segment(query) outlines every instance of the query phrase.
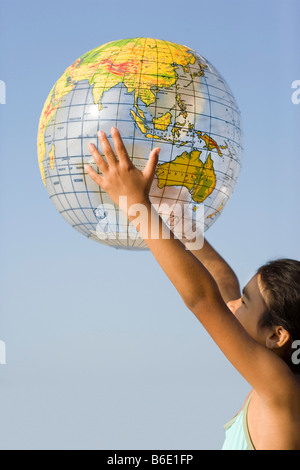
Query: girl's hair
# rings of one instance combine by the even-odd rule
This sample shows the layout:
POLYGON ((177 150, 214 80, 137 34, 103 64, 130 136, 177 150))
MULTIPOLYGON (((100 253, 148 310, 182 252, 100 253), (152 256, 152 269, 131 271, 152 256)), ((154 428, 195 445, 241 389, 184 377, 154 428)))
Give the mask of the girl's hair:
MULTIPOLYGON (((291 334, 291 341, 300 340, 300 262, 292 259, 280 259, 271 261, 258 269, 257 274, 259 275, 263 298, 266 305, 266 309, 262 315, 259 322, 259 327, 276 326, 281 326, 291 334)), ((295 364, 288 365, 295 367, 295 364)))

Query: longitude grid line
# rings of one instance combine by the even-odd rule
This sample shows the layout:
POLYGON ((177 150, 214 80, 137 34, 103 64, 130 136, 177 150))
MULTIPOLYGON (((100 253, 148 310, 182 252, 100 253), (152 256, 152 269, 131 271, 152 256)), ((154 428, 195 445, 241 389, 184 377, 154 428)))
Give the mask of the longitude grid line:
MULTIPOLYGON (((213 134, 211 132, 211 103, 209 87, 209 83, 208 85, 207 80, 205 76, 204 77, 205 81, 207 89, 207 90, 209 97, 209 103, 210 115, 210 119, 209 123, 210 121, 209 130, 209 135, 213 134)), ((213 210, 216 210, 214 207, 213 210)), ((208 150, 207 153, 208 155, 208 150)), ((211 205, 210 207, 212 208, 211 205)), ((207 217, 206 218, 207 220, 207 217)))
MULTIPOLYGON (((124 84, 124 82, 125 72, 123 78, 123 83, 121 83, 120 87, 118 103, 117 104, 117 109, 115 123, 116 127, 118 127, 118 122, 119 122, 118 118, 120 103, 122 92, 122 88, 124 84)), ((116 233, 120 233, 119 229, 120 227, 119 222, 120 218, 120 210, 118 207, 116 210, 116 233)), ((122 246, 120 239, 116 238, 117 246, 122 246)), ((125 89, 125 86, 124 87, 125 89)))
MULTIPOLYGON (((90 85, 88 88, 87 86, 87 92, 85 101, 83 105, 84 107, 81 126, 81 150, 82 170, 82 175, 83 177, 86 190, 84 193, 87 195, 88 200, 90 204, 90 208, 93 212, 94 213, 94 209, 91 202, 90 196, 90 192, 88 189, 88 185, 86 179, 86 173, 84 169, 84 161, 83 140, 84 138, 83 129, 85 112, 87 107, 87 98, 90 92, 93 97, 93 93, 90 85)), ((93 223, 89 221, 89 223, 92 227, 93 231, 95 227, 93 223)), ((91 236, 91 232, 88 236, 89 239, 91 236)), ((96 228, 97 230, 97 225, 98 223, 97 221, 96 228)), ((95 213, 94 215, 97 220, 95 213)), ((83 208, 84 210, 87 208, 83 208)))
MULTIPOLYGON (((235 132, 238 128, 239 132, 240 130, 241 136, 243 138, 242 119, 240 110, 233 94, 228 84, 225 81, 225 86, 230 98, 231 99, 233 104, 235 107, 236 114, 238 115, 238 127, 235 123, 234 128, 235 132)), ((241 152, 243 149, 242 145, 238 145, 241 147, 241 152)))
MULTIPOLYGON (((157 56, 156 65, 156 85, 157 91, 159 88, 159 64, 160 64, 158 59, 159 59, 158 47, 157 40, 155 40, 156 48, 156 58, 157 56)), ((157 118, 157 96, 156 94, 155 107, 155 118, 157 118)), ((154 141, 153 137, 152 139, 152 146, 151 150, 153 149, 154 141)), ((154 132, 153 133, 154 135, 154 132)))
MULTIPOLYGON (((124 76, 126 75, 123 75, 122 80, 117 85, 121 86, 120 87, 119 96, 119 100, 117 104, 117 113, 116 117, 111 120, 114 121, 116 126, 118 120, 118 116, 119 104, 121 93, 122 87, 122 83, 124 83, 124 76)), ((116 248, 123 245, 122 244, 118 239, 116 235, 116 237, 113 243, 109 243, 109 246, 115 247, 116 248)), ((115 208, 116 221, 116 225, 115 229, 116 233, 117 234, 117 226, 119 226, 117 215, 120 211, 118 207, 113 203, 113 204, 115 208)), ((120 47, 118 53, 114 55, 114 60, 112 65, 114 66, 119 55, 120 55, 122 47, 120 47)), ((97 134, 100 129, 100 121, 98 121, 98 125, 97 134)), ((105 89, 108 79, 108 75, 107 75, 104 87, 105 89)), ((101 192, 101 197, 102 203, 103 205, 103 201, 102 190, 101 192)), ((111 231, 112 232, 113 232, 111 227, 110 224, 108 224, 111 231)), ((107 103, 108 105, 111 104, 116 104, 114 103, 107 103)), ((106 122, 108 122, 108 119, 106 119, 106 122)), ((116 85, 112 87, 113 89, 116 85)), ((100 119, 101 121, 101 116, 100 119)))
MULTIPOLYGON (((156 86, 158 90, 158 70, 159 66, 158 61, 158 45, 156 40, 155 39, 156 52, 156 56, 157 58, 156 63, 157 67, 156 74, 156 86)), ((157 115, 157 99, 155 101, 154 109, 155 119, 157 115)), ((154 139, 152 136, 151 148, 150 146, 152 152, 154 144, 154 139)), ((146 47, 146 42, 147 40, 146 38, 145 44, 144 51, 146 47)), ((140 241, 140 246, 142 243, 142 241, 140 241)), ((143 58, 144 60, 144 56, 143 54, 143 58)), ((135 241, 135 243, 137 239, 138 240, 137 238, 135 241)), ((155 97, 157 98, 157 96, 155 97)), ((153 133, 154 135, 154 132, 153 133)))
MULTIPOLYGON (((227 204, 223 202, 228 200, 228 196, 222 189, 218 189, 218 194, 216 198, 209 204, 207 201, 207 211, 211 210, 210 209, 214 212, 216 212, 217 211, 219 207, 219 203, 218 202, 218 207, 215 203, 219 195, 219 194, 223 194, 224 198, 222 203, 223 205, 227 204)), ((221 171, 214 168, 214 172, 217 173, 222 174, 223 176, 222 182, 224 182, 224 176, 228 176, 226 172, 221 171)), ((218 135, 218 137, 223 138, 224 140, 224 136, 219 135, 210 131, 210 136, 213 135, 213 136, 218 135)), ((210 110, 211 108, 211 103, 214 103, 215 101, 210 99, 210 110)), ((207 87, 208 91, 211 86, 210 84, 208 85, 207 83, 207 87)), ((210 153, 217 153, 216 151, 212 150, 211 149, 210 153)), ((209 90, 208 92, 209 96, 211 96, 209 90)), ((222 119, 222 121, 227 122, 227 121, 222 119)), ((218 78, 218 79, 221 77, 219 77, 215 74, 218 78)), ((215 116, 211 118, 215 119, 215 116)), ((216 218, 214 217, 214 222, 216 218)), ((210 124, 211 126, 211 122, 210 120, 210 124)), ((209 228, 210 224, 208 224, 209 228)), ((205 218, 208 219, 208 217, 205 218)))
MULTIPOLYGON (((211 108, 211 102, 215 102, 218 104, 224 104, 222 103, 211 99, 211 95, 215 97, 215 95, 210 94, 209 89, 205 75, 202 75, 205 77, 206 87, 208 91, 207 96, 208 94, 208 98, 210 105, 210 110, 211 108)), ((217 210, 210 204, 206 203, 207 209, 212 209, 213 211, 217 210)), ((217 74, 215 73, 210 72, 210 70, 206 70, 208 71, 208 74, 214 75, 218 78, 219 78, 217 74)), ((212 88, 218 89, 221 91, 225 91, 220 88, 216 87, 212 85, 208 85, 212 88)), ((207 65, 211 65, 204 57, 200 56, 198 57, 203 58, 207 65)), ((210 122, 210 136, 213 135, 215 136, 218 134, 214 133, 212 135, 211 131, 211 119, 210 122)), ((205 225, 205 229, 209 227, 209 223, 208 225, 205 221, 204 223, 205 225)), ((217 170, 213 170, 216 172, 222 173, 225 175, 227 174, 217 170)), ((211 111, 209 117, 211 118, 211 111)), ((218 137, 224 137, 219 135, 218 137)), ((222 192, 224 191, 220 191, 218 192, 222 192)))
MULTIPOLYGON (((233 117, 232 122, 229 122, 225 120, 222 120, 231 125, 235 132, 237 128, 241 133, 242 131, 240 124, 241 118, 241 114, 237 104, 234 96, 229 86, 226 81, 220 73, 218 77, 218 75, 211 72, 210 71, 211 74, 217 76, 219 81, 220 80, 221 80, 224 87, 224 91, 220 88, 221 91, 226 92, 227 95, 229 99, 230 106, 228 105, 224 105, 232 111, 232 115, 233 117), (236 122, 234 116, 235 112, 238 116, 238 120, 239 124, 237 127, 236 122)), ((230 140, 235 144, 240 146, 239 142, 238 142, 233 138, 231 139, 227 139, 230 140)), ((210 89, 216 87, 213 85, 209 84, 208 87, 210 89)), ((212 100, 210 101, 215 102, 222 105, 223 103, 218 101, 212 100)))
MULTIPOLYGON (((193 92, 194 106, 194 110, 196 109, 195 102, 195 93, 194 80, 192 80, 193 86, 193 92)), ((189 160, 187 165, 186 166, 185 176, 184 179, 188 173, 190 165, 190 160, 189 160)), ((168 46, 173 63, 176 63, 174 60, 169 44, 168 46)), ((192 145, 191 150, 192 148, 193 150, 195 141, 193 135, 192 140, 192 145)), ((194 128, 195 126, 195 117, 196 113, 195 110, 192 114, 194 118, 194 128)), ((176 202, 178 202, 179 197, 183 189, 181 189, 178 197, 177 198, 176 202)), ((189 73, 191 73, 189 65, 191 64, 188 64, 187 68, 188 66, 189 73)), ((176 121, 176 107, 175 109, 175 123, 176 121)), ((176 145, 174 141, 173 142, 173 146, 175 146, 176 145)), ((192 53, 193 56, 195 57, 196 56, 192 53)), ((171 159, 169 163, 171 163, 172 160, 171 159)), ((172 146, 172 150, 173 152, 173 148, 172 146)), ((171 155, 172 157, 172 153, 171 151, 171 155)), ((190 190, 189 193, 191 194, 190 190)), ((174 138, 175 140, 175 135, 174 138)))
MULTIPOLYGON (((171 150, 169 158, 169 164, 172 162, 173 158, 173 152, 175 145, 175 141, 174 143, 175 137, 175 135, 173 135, 173 141, 171 145, 171 150)), ((172 63, 176 63, 172 54, 171 49, 167 41, 165 40, 163 41, 168 50, 172 60, 172 63)), ((159 205, 160 206, 164 198, 164 194, 166 190, 166 185, 165 185, 162 190, 162 195, 161 193, 159 205)), ((175 125, 177 118, 176 108, 176 104, 175 105, 175 120, 174 125, 175 125)), ((168 174, 167 176, 166 183, 168 179, 168 174)), ((176 102, 176 100, 175 98, 175 104, 176 102)))
MULTIPOLYGON (((120 240, 115 240, 115 243, 113 244, 109 243, 108 245, 116 248, 120 246, 120 247, 124 247, 120 240)), ((120 51, 116 54, 115 55, 112 65, 114 65, 116 61, 118 56, 122 53, 122 47, 120 47, 119 50, 120 51)), ((102 203, 103 206, 103 200, 101 188, 99 186, 99 191, 102 203)), ((108 73, 106 79, 103 89, 104 87, 105 89, 108 79, 108 73)), ((125 74, 124 72, 123 79, 121 82, 121 88, 122 86, 122 82, 124 85, 124 80, 125 74)), ((137 39, 131 50, 131 52, 132 52, 137 42, 137 39)), ((129 220, 127 223, 127 240, 128 238, 128 228, 129 220)), ((101 116, 100 118, 100 121, 98 121, 98 132, 99 130, 99 124, 101 120, 101 116)), ((108 225, 111 231, 111 227, 109 223, 108 225)), ((121 95, 121 91, 120 89, 120 93, 121 95)))
MULTIPOLYGON (((64 192, 63 185, 62 187, 60 176, 58 171, 56 176, 59 182, 59 184, 62 189, 62 193, 59 193, 59 197, 58 195, 55 186, 52 179, 56 177, 50 175, 49 164, 48 167, 48 174, 49 176, 45 179, 49 179, 55 194, 50 196, 50 200, 51 199, 56 196, 60 204, 63 208, 64 212, 66 210, 64 205, 61 200, 60 196, 64 195, 66 201, 69 206, 70 209, 72 210, 72 208, 64 192)), ((54 118, 53 118, 55 122, 55 126, 53 126, 53 129, 52 144, 54 139, 55 134, 56 120, 56 116, 57 112, 56 111, 54 118)), ((72 215, 74 215, 78 218, 72 211, 72 214, 70 215, 68 214, 74 225, 76 221, 73 219, 72 215)), ((72 95, 74 95, 74 90, 71 90, 72 95)), ((59 213, 61 214, 61 212, 59 209, 59 213)), ((66 132, 67 134, 67 129, 66 132)), ((50 161, 50 156, 49 159, 50 161)))
MULTIPOLYGON (((158 73, 159 69, 158 56, 158 44, 156 39, 155 38, 156 53, 157 61, 156 59, 157 69, 156 77, 157 81, 157 89, 158 87, 158 73)), ((155 116, 156 118, 157 104, 157 98, 155 101, 155 116)), ((154 140, 152 137, 151 150, 153 149, 154 140)), ((163 109, 169 110, 169 108, 165 108, 163 109)))
MULTIPOLYGON (((144 44, 142 56, 142 60, 144 60, 145 54, 145 50, 146 46, 147 38, 136 38, 136 41, 132 49, 132 51, 133 51, 137 43, 142 39, 144 40, 144 44)), ((133 129, 133 137, 132 154, 132 158, 133 160, 134 153, 134 149, 136 130, 136 125, 134 122, 133 129)), ((141 82, 142 67, 141 66, 139 77, 139 81, 137 89, 139 90, 141 82)), ((139 238, 137 237, 133 240, 133 244, 131 245, 126 244, 128 245, 126 246, 134 246, 135 241, 139 238)), ((127 236, 128 238, 128 233, 129 221, 128 219, 127 230, 127 236)), ((143 243, 141 240, 141 244, 143 243)), ((142 139, 143 141, 145 140, 143 139, 142 139)))
MULTIPOLYGON (((235 97, 234 97, 232 92, 227 83, 223 77, 208 60, 207 63, 209 65, 211 70, 208 70, 208 74, 214 76, 219 80, 221 79, 224 89, 217 87, 216 85, 208 84, 207 85, 208 92, 210 99, 211 102, 215 102, 222 105, 223 103, 219 101, 212 100, 211 97, 214 96, 209 90, 213 88, 219 90, 223 92, 225 91, 229 99, 229 102, 231 106, 227 105, 225 105, 240 116, 240 112, 237 106, 236 105, 235 97)), ((229 124, 236 130, 238 128, 242 133, 242 129, 234 124, 226 122, 229 124)), ((232 141, 236 145, 240 146, 238 142, 237 142, 233 139, 227 139, 232 141)), ((227 99, 226 102, 227 104, 227 99)))
MULTIPOLYGON (((87 104, 87 99, 90 89, 90 87, 89 87, 86 94, 85 101, 83 104, 83 111, 81 123, 81 136, 80 140, 81 150, 82 172, 82 174, 86 190, 85 193, 87 195, 90 205, 90 209, 93 209, 91 204, 90 195, 90 194, 87 188, 86 178, 86 174, 84 170, 84 160, 83 143, 83 139, 84 135, 83 133, 84 117, 87 104)), ((87 219, 89 224, 94 230, 94 226, 91 221, 87 219)), ((80 206, 82 211, 85 215, 85 209, 87 208, 82 208, 81 204, 80 206)), ((78 199, 77 194, 78 192, 76 194, 77 201, 78 199)), ((90 235, 90 233, 88 237, 89 239, 90 235)))
MULTIPOLYGON (((230 122, 232 128, 234 132, 233 138, 229 139, 234 146, 237 146, 242 152, 242 147, 240 143, 236 141, 235 137, 237 128, 242 132, 241 125, 241 115, 234 97, 226 81, 221 75, 220 77, 224 86, 224 88, 228 95, 231 105, 231 106, 226 107, 231 109, 232 115, 232 122, 230 122), (236 120, 235 113, 238 117, 238 127, 236 124, 236 120)), ((230 182, 236 182, 240 167, 240 158, 234 158, 230 151, 230 157, 228 158, 227 169, 225 173, 228 177, 230 173, 230 182), (232 160, 239 165, 238 171, 234 168, 231 167, 232 160)), ((232 193, 234 190, 235 184, 229 184, 232 193)), ((225 194, 226 201, 224 204, 225 207, 230 198, 225 194)))
MULTIPOLYGON (((100 152, 99 145, 98 132, 100 131, 101 115, 101 110, 99 119, 97 119, 97 129, 96 134, 97 144, 97 148, 100 154, 102 154, 102 152, 100 152)), ((103 191, 101 187, 99 185, 99 189, 97 191, 99 194, 100 200, 103 207, 104 204, 103 195, 103 191)), ((103 93, 101 99, 103 98, 104 91, 106 88, 107 83, 109 74, 107 72, 105 82, 103 86, 103 93)), ((116 54, 113 61, 112 66, 114 66, 118 54, 116 54)), ((108 228, 109 226, 110 231, 112 231, 109 222, 107 222, 108 228)), ((97 167, 97 171, 99 175, 100 171, 97 167)), ((109 246, 111 246, 111 243, 108 243, 109 246)), ((97 104, 99 108, 99 101, 97 104)), ((120 54, 120 49, 119 52, 120 54)))
MULTIPOLYGON (((69 154, 68 145, 66 145, 67 157, 68 157, 67 164, 69 168, 69 174, 73 190, 73 194, 74 194, 77 201, 79 207, 81 207, 75 189, 71 172, 70 167, 70 158, 69 154)), ((72 103, 74 96, 76 88, 76 84, 74 90, 73 88, 73 92, 68 109, 67 128, 67 136, 69 133, 69 116, 72 105, 72 103)), ((82 209, 80 209, 84 217, 87 221, 87 223, 90 223, 85 213, 82 209)), ((74 214, 77 218, 79 221, 81 225, 82 221, 74 210, 74 214)), ((86 224, 84 223, 83 223, 84 226, 86 224)), ((63 191, 64 193, 65 195, 65 191, 63 191)))
MULTIPOLYGON (((211 136, 216 134, 211 132, 211 126, 210 128, 209 137, 211 137, 211 136)), ((211 206, 206 202, 205 201, 205 205, 207 208, 211 206)), ((211 104, 212 99, 211 101, 210 96, 208 93, 208 99, 211 104)), ((201 77, 205 77, 206 79, 205 74, 205 73, 203 70, 203 75, 201 75, 201 77)), ((217 153, 217 151, 211 150, 210 153, 217 153)), ((197 54, 197 57, 201 63, 201 61, 200 59, 197 54)), ((206 116, 211 118, 211 112, 209 116, 206 116)), ((205 101, 207 101, 206 98, 205 101)), ((209 151, 205 152, 208 153, 208 152, 209 151)), ((194 80, 193 83, 194 85, 194 80)), ((196 105, 195 108, 196 110, 196 105)), ((202 140, 201 138, 200 140, 202 140)), ((214 171, 216 171, 215 169, 214 171)), ((204 162, 203 163, 204 165, 204 162)))
MULTIPOLYGON (((223 172, 219 170, 215 170, 222 174, 228 178, 228 180, 225 185, 225 186, 231 190, 231 195, 233 192, 235 187, 235 183, 237 179, 236 171, 231 166, 232 161, 238 163, 240 162, 231 156, 226 158, 229 160, 228 161, 227 170, 223 172), (230 168, 230 173, 229 171, 230 168)), ((224 197, 222 203, 223 209, 226 206, 230 199, 230 198, 227 193, 223 191, 225 190, 220 189, 217 191, 222 194, 223 194, 224 197)), ((213 207, 214 211, 215 211, 220 207, 216 205, 213 207)), ((219 212, 218 215, 216 213, 214 219, 215 220, 217 219, 215 218, 220 216, 219 212)), ((230 154, 231 155, 231 151, 230 154)))
MULTIPOLYGON (((156 51, 156 56, 157 58, 156 63, 157 67, 156 74, 156 86, 158 90, 158 70, 159 66, 158 59, 158 47, 157 42, 155 39, 156 51)), ((155 119, 157 116, 157 98, 155 101, 154 109, 155 119)), ((151 148, 150 146, 152 152, 154 144, 154 139, 152 136, 151 148)), ((140 246, 142 245, 142 241, 140 241, 140 246)), ((137 240, 136 238, 135 242, 137 240)), ((145 51, 145 46, 144 49, 145 51)), ((143 58, 144 60, 144 55, 143 58)))
MULTIPOLYGON (((194 131, 196 127, 196 121, 195 123, 197 113, 196 112, 196 97, 195 82, 193 77, 192 81, 194 93, 194 110, 195 110, 193 114, 194 120, 194 131)), ((202 61, 201 59, 195 51, 193 54, 199 67, 200 73, 201 71, 202 61)), ((206 70, 203 66, 203 71, 202 69, 203 74, 199 76, 199 85, 201 88, 201 83, 202 77, 205 77, 205 70, 206 70)), ((201 92, 202 95, 200 99, 204 99, 204 103, 203 106, 205 105, 206 99, 201 92)), ((191 76, 192 76, 190 63, 188 66, 191 76)), ((194 141, 194 133, 193 135, 193 143, 194 141)), ((207 62, 204 59, 203 62, 207 62)), ((202 161, 200 157, 200 154, 199 157, 201 161, 202 161)), ((206 206, 207 203, 203 204, 206 206)), ((201 148, 201 152, 202 154, 202 150, 201 148)), ((203 164, 204 166, 204 162, 202 162, 203 164)))
MULTIPOLYGON (((158 59, 158 46, 157 41, 155 38, 156 54, 156 66, 157 64, 156 71, 156 87, 158 90, 158 70, 159 66, 158 59)), ((155 119, 157 116, 157 94, 156 96, 154 108, 155 119)), ((152 136, 151 148, 150 146, 152 152, 154 144, 154 139, 152 136)), ((153 131, 153 136, 154 134, 154 129, 153 131)), ((141 241, 140 244, 141 246, 141 241)), ((148 157, 149 159, 149 156, 148 157)))
MULTIPOLYGON (((124 81, 126 74, 126 69, 123 75, 120 89, 119 96, 119 101, 117 104, 117 118, 118 122, 132 122, 128 119, 129 120, 119 120, 118 117, 119 108, 120 100, 122 89, 122 83, 124 86, 124 88, 127 88, 125 84, 124 85, 124 81)), ((127 233, 126 232, 127 237, 126 238, 127 243, 125 246, 119 239, 118 241, 118 245, 117 243, 116 248, 120 246, 120 247, 124 249, 128 248, 128 242, 129 234, 128 229, 129 225, 129 221, 127 218, 127 223, 126 227, 127 233)), ((135 46, 138 41, 138 39, 137 37, 130 51, 129 57, 131 55, 133 50, 134 50, 135 46)), ((131 103, 124 103, 126 104, 131 107, 131 103)), ((118 56, 121 52, 121 50, 120 48, 118 56)))
MULTIPOLYGON (((115 54, 114 57, 112 64, 112 68, 114 66, 118 57, 121 53, 122 49, 122 47, 120 47, 118 53, 115 54)), ((118 246, 122 246, 122 244, 119 240, 118 243, 113 244, 109 243, 108 245, 117 247, 118 246)), ((101 200, 102 206, 103 204, 103 200, 102 191, 100 187, 99 188, 99 193, 101 200)), ((98 120, 98 121, 97 134, 100 129, 101 116, 100 115, 100 120, 98 120)), ((106 78, 103 88, 104 90, 106 87, 106 86, 108 79, 108 74, 107 73, 106 78)), ((112 228, 110 224, 108 222, 108 226, 111 232, 112 232, 112 228)), ((125 75, 123 75, 121 83, 123 82, 124 84, 124 79, 125 75)), ((117 240, 114 241, 117 242, 117 240)))
MULTIPOLYGON (((192 78, 191 82, 192 82, 193 90, 194 109, 194 111, 192 114, 194 121, 193 125, 193 129, 195 130, 196 122, 195 123, 196 117, 196 94, 194 78, 192 78)), ((191 149, 194 149, 195 145, 195 135, 193 132, 192 139, 192 144, 191 149)), ((190 75, 192 76, 190 64, 187 65, 190 75)), ((186 170, 186 175, 187 175, 190 164, 190 162, 189 160, 186 170)), ((197 62, 197 58, 195 56, 195 55, 192 51, 191 54, 196 58, 196 63, 197 62)), ((200 69, 201 71, 201 68, 199 64, 198 64, 200 69)))
MULTIPOLYGON (((59 172, 57 172, 57 176, 59 180, 62 191, 61 193, 57 193, 55 194, 63 207, 63 211, 59 211, 61 215, 65 212, 67 212, 71 211, 71 214, 68 214, 73 223, 72 227, 74 227, 78 225, 72 216, 73 215, 74 216, 79 220, 80 220, 75 212, 73 207, 71 206, 67 196, 67 194, 74 194, 74 190, 73 192, 65 192, 65 191, 61 183, 59 172), (69 209, 66 209, 60 200, 59 196, 63 196, 61 195, 65 196, 65 198, 69 206, 69 209)), ((68 154, 67 156, 56 159, 56 162, 61 159, 66 160, 68 162, 63 164, 68 167, 69 165, 69 161, 68 154)), ((56 124, 56 116, 55 118, 55 125, 52 125, 54 133, 54 137, 55 136, 56 124)), ((69 176, 71 180, 71 173, 69 168, 69 173, 62 175, 66 177, 69 176)), ((69 93, 72 93, 71 101, 71 103, 74 96, 75 91, 74 89, 69 93)), ((56 138, 52 139, 56 142, 59 141, 66 141, 66 139, 54 139, 56 138)), ((71 105, 67 106, 63 106, 64 109, 68 108, 68 112, 70 112, 71 105)), ((68 118, 67 120, 64 124, 68 124, 68 118)), ((59 124, 63 124, 60 121, 59 124)), ((57 163, 55 167, 58 167, 57 163)), ((67 133, 67 128, 66 130, 66 135, 67 133)), ((54 196, 52 194, 51 198, 54 196)), ((66 148, 67 150, 67 146, 66 144, 66 148)), ((53 178, 52 176, 51 179, 53 178)))
MULTIPOLYGON (((183 191, 184 186, 182 185, 179 191, 179 193, 174 200, 176 204, 177 202, 178 204, 178 200, 179 200, 181 195, 183 191)), ((172 61, 174 62, 174 58, 173 57, 170 49, 169 49, 172 57, 172 61)), ((193 148, 193 142, 194 138, 192 138, 192 143, 191 148, 193 148)), ((186 174, 187 174, 188 166, 187 164, 186 174)), ((193 96, 194 102, 195 100, 195 96, 193 96)), ((175 183, 178 181, 174 180, 174 184, 175 183)), ((188 84, 191 82, 187 80, 188 84)), ((194 116, 195 118, 195 113, 192 113, 194 116)), ((177 96, 178 92, 178 90, 176 93, 177 96)), ((182 94, 179 95, 182 97, 182 94)), ((185 129, 188 130, 188 128, 185 129)), ((172 144, 175 145, 175 143, 172 144)), ((176 183, 175 186, 177 186, 176 183)), ((175 121, 176 123, 176 118, 175 121)), ((171 181, 173 180, 168 180, 171 181)), ((174 228, 175 230, 175 225, 174 228)), ((187 96, 189 96, 188 94, 187 96)), ((184 79, 183 80, 184 82, 184 79)), ((184 127, 183 128, 184 130, 184 127)))

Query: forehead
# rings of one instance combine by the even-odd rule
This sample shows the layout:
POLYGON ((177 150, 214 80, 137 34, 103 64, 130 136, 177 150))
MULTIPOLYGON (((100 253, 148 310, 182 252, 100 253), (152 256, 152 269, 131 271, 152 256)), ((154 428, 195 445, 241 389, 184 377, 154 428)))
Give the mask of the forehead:
POLYGON ((244 289, 244 294, 248 297, 249 301, 257 306, 257 307, 264 308, 265 306, 262 294, 261 286, 260 285, 260 279, 258 274, 255 274, 250 280, 247 284, 244 289))

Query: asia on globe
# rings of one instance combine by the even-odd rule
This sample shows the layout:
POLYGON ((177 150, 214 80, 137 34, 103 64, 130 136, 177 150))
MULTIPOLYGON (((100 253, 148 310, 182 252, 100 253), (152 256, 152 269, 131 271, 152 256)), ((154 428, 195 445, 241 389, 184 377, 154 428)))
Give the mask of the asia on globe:
POLYGON ((83 55, 68 67, 52 88, 42 110, 38 132, 38 159, 42 178, 51 199, 60 214, 77 230, 88 238, 116 248, 147 249, 147 245, 134 227, 100 187, 89 178, 84 169, 86 162, 98 170, 88 150, 88 144, 92 142, 99 148, 97 133, 100 129, 109 136, 111 127, 118 128, 133 164, 141 170, 145 167, 150 151, 155 147, 161 147, 159 160, 150 192, 150 201, 166 223, 179 233, 183 223, 193 235, 208 229, 219 217, 231 196, 237 181, 242 157, 242 136, 241 115, 233 94, 225 80, 209 61, 188 47, 164 40, 148 38, 132 38, 114 41, 96 48, 83 55))

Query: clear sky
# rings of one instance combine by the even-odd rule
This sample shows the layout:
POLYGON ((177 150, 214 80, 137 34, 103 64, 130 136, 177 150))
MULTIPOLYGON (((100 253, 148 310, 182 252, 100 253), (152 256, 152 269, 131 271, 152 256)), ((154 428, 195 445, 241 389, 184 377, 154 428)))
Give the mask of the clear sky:
POLYGON ((189 46, 208 59, 223 75, 233 92, 242 112, 244 131, 244 152, 242 169, 235 192, 222 215, 206 234, 208 239, 233 267, 243 287, 261 264, 276 257, 300 258, 299 188, 300 106, 292 103, 292 82, 300 79, 299 44, 300 4, 298 0, 248 0, 132 1, 54 0, 45 3, 37 0, 0 0, 0 79, 6 83, 6 104, 0 104, 0 226, 0 339, 6 343, 6 364, 0 366, 0 449, 219 449, 224 439, 223 425, 239 410, 250 387, 230 365, 183 302, 150 253, 118 251, 88 240, 69 226, 53 206, 43 185, 38 168, 36 141, 39 117, 45 100, 53 84, 76 58, 95 47, 112 40, 140 36, 164 39, 189 46))

